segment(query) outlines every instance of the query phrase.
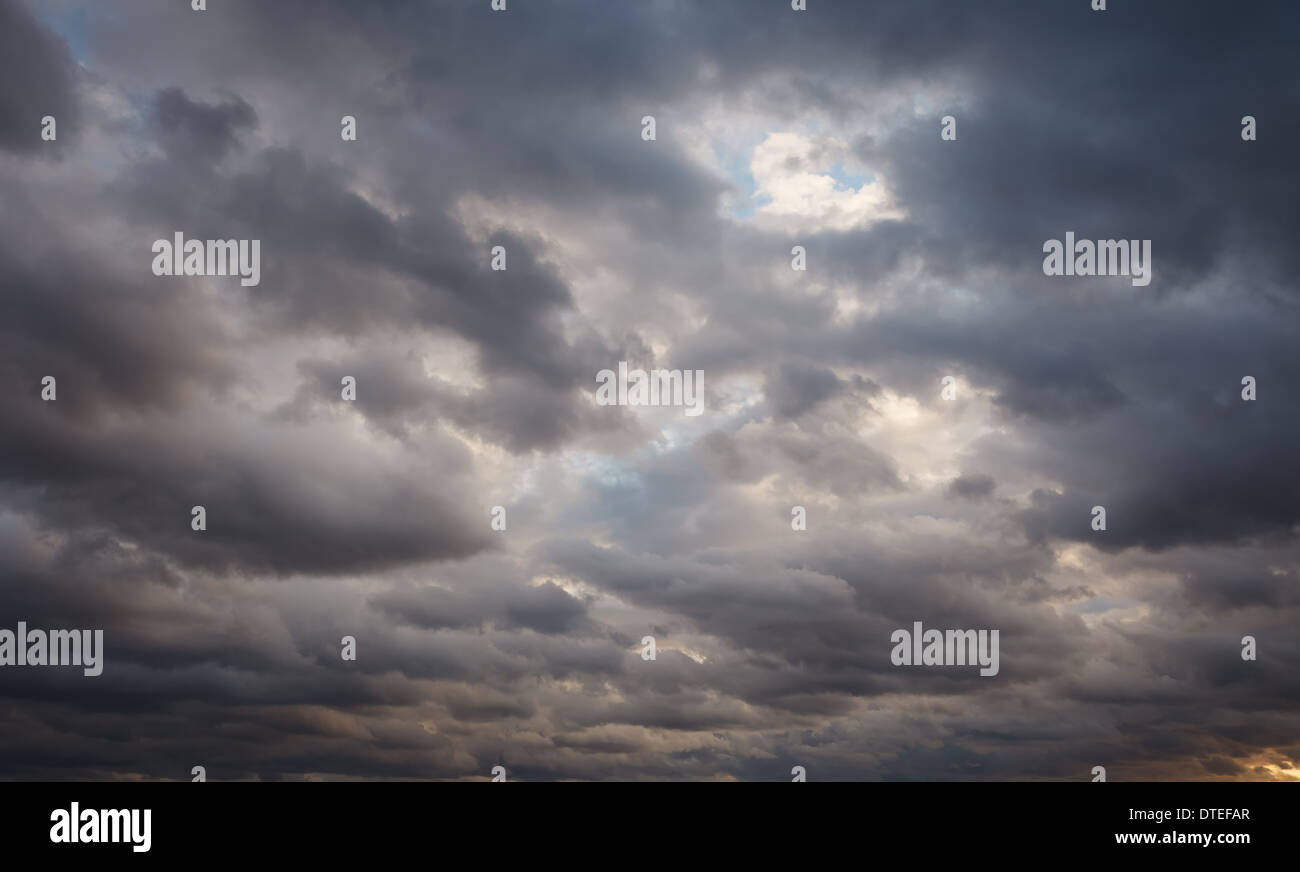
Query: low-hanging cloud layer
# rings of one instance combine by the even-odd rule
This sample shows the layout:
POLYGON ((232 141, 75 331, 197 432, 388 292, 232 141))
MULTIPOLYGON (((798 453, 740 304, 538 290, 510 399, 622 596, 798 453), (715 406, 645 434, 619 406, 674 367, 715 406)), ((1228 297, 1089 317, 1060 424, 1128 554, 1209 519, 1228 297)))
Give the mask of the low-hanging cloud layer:
POLYGON ((201 764, 211 779, 485 779, 499 763, 516 779, 786 779, 801 765, 811 780, 1091 779, 1094 765, 1120 779, 1300 779, 1300 172, 1299 6, 1256 2, 1004 2, 739 2, 475 2, 211 0, 203 13, 185 3, 0 0, 0 627, 103 628, 104 671, 0 667, 0 777, 185 779, 201 764), (1065 236, 1151 240, 1153 281, 1043 275, 1043 242, 1065 236), (923 626, 1000 631, 998 672, 895 666, 891 633, 923 626), (597 404, 597 373, 618 366, 703 371, 705 412, 597 404), (261 279, 154 275, 152 243, 185 238, 261 240, 261 279), (191 529, 192 506, 206 507, 207 530, 191 529))

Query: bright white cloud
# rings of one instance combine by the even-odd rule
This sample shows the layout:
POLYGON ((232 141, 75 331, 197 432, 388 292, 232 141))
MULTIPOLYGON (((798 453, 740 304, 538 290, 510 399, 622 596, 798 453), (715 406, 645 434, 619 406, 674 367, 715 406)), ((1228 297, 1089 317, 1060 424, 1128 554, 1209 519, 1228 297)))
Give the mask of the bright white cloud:
POLYGON ((776 132, 768 135, 755 149, 750 165, 756 188, 754 195, 761 204, 756 207, 755 219, 762 223, 775 223, 803 231, 840 230, 867 225, 879 220, 901 218, 902 214, 883 180, 878 175, 854 187, 857 175, 847 144, 832 137, 814 138, 790 132, 776 132))

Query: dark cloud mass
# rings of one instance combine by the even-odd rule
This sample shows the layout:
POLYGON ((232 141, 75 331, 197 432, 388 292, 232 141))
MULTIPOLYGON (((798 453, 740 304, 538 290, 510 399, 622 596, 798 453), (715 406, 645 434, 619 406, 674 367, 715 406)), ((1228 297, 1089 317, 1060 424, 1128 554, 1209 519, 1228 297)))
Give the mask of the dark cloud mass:
POLYGON ((0 151, 32 155, 44 152, 58 154, 63 150, 59 139, 49 141, 31 132, 41 133, 44 118, 51 116, 65 125, 63 142, 76 137, 75 125, 80 115, 75 89, 76 68, 65 43, 57 34, 41 26, 31 11, 18 2, 0 3, 0 151))
POLYGON ((819 0, 799 14, 782 2, 519 2, 496 14, 487 2, 225 0, 198 14, 185 3, 0 0, 0 625, 104 629, 105 670, 0 667, 0 779, 188 779, 193 764, 222 779, 483 779, 501 762, 515 779, 786 780, 796 764, 817 780, 1088 780, 1097 764, 1114 780, 1300 780, 1300 248, 1299 5, 1264 2, 1055 3, 819 0), (1151 279, 1044 276, 1043 243, 1066 236, 1151 241, 1151 279), (892 632, 924 627, 999 630, 999 670, 894 665, 892 632), (701 371, 703 410, 598 405, 597 373, 630 367, 701 371), (260 278, 153 274, 153 242, 184 238, 260 240, 260 278), (41 139, 43 117, 57 118, 57 140, 41 139))

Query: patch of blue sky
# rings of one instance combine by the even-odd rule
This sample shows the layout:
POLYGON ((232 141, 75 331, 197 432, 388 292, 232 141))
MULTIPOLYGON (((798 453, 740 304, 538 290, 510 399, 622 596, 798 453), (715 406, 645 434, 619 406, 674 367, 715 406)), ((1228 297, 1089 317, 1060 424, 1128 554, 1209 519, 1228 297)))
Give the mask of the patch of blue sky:
POLYGON ((735 192, 727 197, 723 208, 726 213, 737 219, 745 219, 753 217, 757 209, 772 199, 768 195, 757 196, 757 183, 750 169, 750 164, 754 150, 760 140, 756 139, 752 142, 743 143, 738 149, 726 149, 719 145, 714 145, 714 154, 715 160, 727 179, 736 188, 735 192))
POLYGON ((624 458, 588 451, 565 452, 565 465, 571 472, 582 477, 587 484, 602 490, 620 490, 643 485, 642 477, 634 458, 624 458))
POLYGON ((1094 597, 1082 602, 1073 604, 1066 608, 1067 612, 1077 614, 1098 614, 1110 611, 1126 609, 1135 604, 1131 601, 1117 600, 1102 597, 1094 597))
POLYGON ((834 182, 837 190, 856 191, 867 185, 872 184, 876 181, 876 176, 863 168, 848 168, 841 162, 837 162, 829 168, 828 174, 834 182))
POLYGON ((71 9, 57 13, 48 9, 40 10, 42 20, 45 25, 64 39, 74 60, 79 64, 84 62, 88 45, 88 29, 85 9, 71 9))

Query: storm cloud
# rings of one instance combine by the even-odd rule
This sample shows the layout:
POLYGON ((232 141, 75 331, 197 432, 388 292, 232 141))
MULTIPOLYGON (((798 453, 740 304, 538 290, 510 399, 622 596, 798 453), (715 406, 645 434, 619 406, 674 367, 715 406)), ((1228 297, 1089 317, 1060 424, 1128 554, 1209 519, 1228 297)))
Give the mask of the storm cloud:
POLYGON ((209 4, 0 0, 0 627, 103 628, 106 666, 98 678, 55 668, 0 668, 0 778, 188 780, 193 764, 220 779, 485 779, 499 763, 517 780, 787 780, 797 764, 814 780, 1087 780, 1097 764, 1113 779, 1300 779, 1300 283, 1298 8, 1267 2, 1058 3, 818 0, 801 13, 781 2, 527 3, 301 0, 209 4), (1000 630, 1000 672, 893 664, 891 632, 924 627, 1000 630), (1043 243, 1065 237, 1151 240, 1153 279, 1043 275, 1043 243), (261 240, 261 282, 151 272, 154 239, 261 240), (704 372, 704 411, 596 403, 597 373, 619 367, 704 372))

